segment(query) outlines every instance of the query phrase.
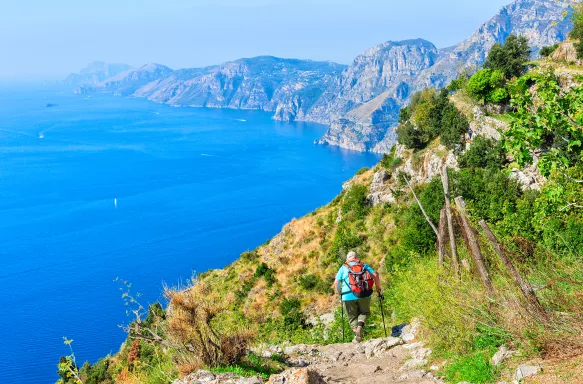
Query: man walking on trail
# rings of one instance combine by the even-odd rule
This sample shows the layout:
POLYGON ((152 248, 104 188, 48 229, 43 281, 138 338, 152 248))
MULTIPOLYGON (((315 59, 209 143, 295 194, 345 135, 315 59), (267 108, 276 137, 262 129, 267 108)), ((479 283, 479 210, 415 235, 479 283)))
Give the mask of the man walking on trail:
POLYGON ((357 257, 355 252, 352 251, 347 254, 346 263, 339 269, 334 282, 334 289, 341 295, 342 303, 347 314, 349 323, 354 333, 354 337, 353 342, 360 342, 362 339, 364 325, 370 314, 371 297, 373 293, 373 282, 380 297, 381 296, 381 287, 379 274, 366 264, 362 263, 357 257))

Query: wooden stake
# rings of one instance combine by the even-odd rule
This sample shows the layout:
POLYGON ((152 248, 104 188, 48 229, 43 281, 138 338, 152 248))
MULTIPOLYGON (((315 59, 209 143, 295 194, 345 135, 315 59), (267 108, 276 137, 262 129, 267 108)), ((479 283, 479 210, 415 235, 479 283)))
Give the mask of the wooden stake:
POLYGON ((446 211, 445 207, 440 210, 440 218, 438 230, 438 244, 439 264, 441 267, 444 263, 444 257, 447 252, 445 246, 445 233, 447 224, 446 211))
POLYGON ((455 200, 463 225, 463 229, 466 233, 469 244, 470 252, 472 255, 476 266, 481 278, 483 285, 487 288, 490 293, 493 293, 493 288, 490 276, 481 251, 479 245, 477 238, 467 216, 465 203, 462 197, 458 195, 455 200))
POLYGON ((446 216, 451 250, 452 263, 455 273, 459 275, 459 260, 455 238, 451 208, 451 202, 449 189, 448 170, 447 166, 443 166, 441 176, 444 191, 445 201, 446 216))
POLYGON ((497 239, 485 221, 481 220, 479 224, 489 240, 492 246, 510 273, 521 290, 527 301, 530 311, 536 314, 543 314, 546 318, 546 313, 535 293, 530 283, 522 277, 505 253, 497 239))

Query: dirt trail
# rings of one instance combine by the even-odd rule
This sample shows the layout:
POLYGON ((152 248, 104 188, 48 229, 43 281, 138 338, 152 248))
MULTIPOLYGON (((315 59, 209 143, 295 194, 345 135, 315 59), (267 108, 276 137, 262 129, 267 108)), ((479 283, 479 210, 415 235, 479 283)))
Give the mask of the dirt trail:
MULTIPOLYGON (((290 347, 284 349, 284 354, 289 356, 289 363, 294 366, 303 367, 319 375, 321 379, 309 381, 305 384, 330 383, 366 383, 385 384, 394 383, 427 384, 444 383, 431 372, 424 370, 431 351, 420 342, 414 342, 414 335, 416 331, 416 326, 407 326, 399 337, 393 337, 376 339, 357 344, 349 343, 322 346, 298 345, 290 347)), ((294 383, 289 372, 270 378, 270 383, 294 383), (284 380, 286 373, 288 378, 284 380)))

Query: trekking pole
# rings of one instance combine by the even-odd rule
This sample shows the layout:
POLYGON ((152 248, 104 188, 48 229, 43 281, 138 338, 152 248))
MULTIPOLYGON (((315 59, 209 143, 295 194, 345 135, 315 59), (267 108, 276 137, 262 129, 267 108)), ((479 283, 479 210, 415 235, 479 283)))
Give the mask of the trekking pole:
POLYGON ((388 337, 387 334, 385 322, 385 318, 384 313, 382 301, 382 294, 379 292, 378 296, 379 300, 382 317, 384 330, 385 336, 386 337, 388 337))
POLYGON ((342 342, 344 343, 345 338, 344 315, 344 311, 342 299, 342 294, 340 294, 340 300, 342 316, 342 342))

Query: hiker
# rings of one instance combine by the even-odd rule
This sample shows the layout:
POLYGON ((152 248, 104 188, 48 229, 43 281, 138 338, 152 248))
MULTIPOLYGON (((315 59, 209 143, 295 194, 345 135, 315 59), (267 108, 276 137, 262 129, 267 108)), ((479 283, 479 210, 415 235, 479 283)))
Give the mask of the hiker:
POLYGON ((347 315, 349 323, 354 333, 354 337, 353 342, 357 343, 362 340, 364 326, 366 321, 370 314, 371 297, 373 293, 373 282, 376 287, 377 292, 382 299, 380 279, 379 274, 366 264, 362 263, 357 257, 356 252, 350 251, 346 258, 346 263, 339 270, 336 276, 333 287, 341 296, 341 300, 347 315))

